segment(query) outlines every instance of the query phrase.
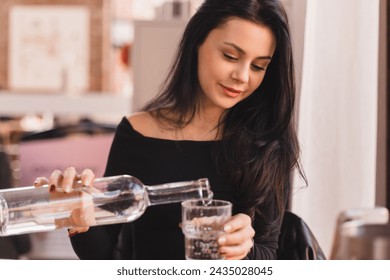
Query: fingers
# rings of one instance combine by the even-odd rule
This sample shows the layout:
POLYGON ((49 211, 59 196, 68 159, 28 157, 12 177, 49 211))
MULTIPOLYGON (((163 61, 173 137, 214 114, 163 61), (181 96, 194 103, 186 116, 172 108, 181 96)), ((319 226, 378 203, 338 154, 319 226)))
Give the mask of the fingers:
MULTIPOLYGON (((92 194, 88 192, 74 192, 73 190, 75 186, 87 186, 91 187, 95 178, 95 176, 92 170, 88 169, 83 170, 80 175, 79 175, 74 167, 68 167, 63 172, 59 170, 54 170, 49 179, 42 177, 38 177, 34 182, 34 186, 37 187, 47 184, 49 185, 49 196, 51 201, 56 201, 54 212, 63 213, 69 210, 70 214, 69 217, 55 219, 55 223, 58 228, 67 227, 72 228, 69 232, 69 236, 79 233, 87 231, 91 225, 96 225, 95 214, 92 194), (74 183, 78 181, 78 185, 74 183)), ((93 188, 88 189, 93 191, 93 188)))
POLYGON ((233 216, 231 220, 227 222, 224 226, 225 235, 221 236, 218 240, 220 247, 220 252, 224 255, 225 259, 241 259, 245 257, 253 246, 253 239, 255 232, 251 225, 251 220, 249 216, 244 214, 238 214, 233 216))
MULTIPOLYGON (((96 220, 95 218, 94 205, 92 204, 88 205, 83 205, 79 208, 74 209, 71 214, 70 218, 70 224, 72 228, 84 227, 88 227, 94 225, 96 225, 96 220)), ((92 202, 92 197, 91 200, 92 202)), ((82 230, 77 230, 80 231, 82 230)))
POLYGON ((68 229, 68 237, 72 237, 80 233, 83 233, 89 230, 89 227, 78 227, 76 228, 72 228, 68 229))
POLYGON ((224 257, 224 259, 229 260, 237 260, 245 258, 245 257, 253 246, 253 242, 252 239, 247 239, 242 243, 237 245, 220 247, 220 252, 224 257))
POLYGON ((45 182, 44 178, 46 180, 46 184, 50 184, 50 191, 54 191, 58 187, 60 186, 63 192, 68 193, 72 191, 75 182, 80 180, 83 186, 92 186, 95 175, 91 169, 84 169, 80 175, 79 175, 74 167, 68 167, 62 172, 58 170, 53 171, 48 181, 46 178, 43 177, 37 178, 33 185, 40 186, 41 182, 45 182))
POLYGON ((45 177, 37 177, 33 183, 33 186, 36 187, 40 187, 44 185, 47 185, 49 183, 49 179, 45 177))
POLYGON ((95 179, 95 175, 91 169, 84 169, 81 174, 81 181, 83 186, 86 186, 91 187, 94 179, 95 179))
POLYGON ((61 187, 64 192, 67 193, 71 192, 74 182, 78 180, 79 178, 76 169, 73 167, 69 167, 65 169, 63 173, 63 177, 61 187))
POLYGON ((48 183, 50 187, 50 191, 55 191, 56 188, 62 184, 62 182, 63 176, 61 171, 60 170, 57 170, 53 171, 49 179, 49 181, 48 183))
POLYGON ((251 218, 247 215, 241 213, 232 217, 224 226, 224 232, 227 234, 223 236, 225 240, 225 245, 236 245, 241 243, 245 240, 254 238, 255 232, 251 225, 251 218))

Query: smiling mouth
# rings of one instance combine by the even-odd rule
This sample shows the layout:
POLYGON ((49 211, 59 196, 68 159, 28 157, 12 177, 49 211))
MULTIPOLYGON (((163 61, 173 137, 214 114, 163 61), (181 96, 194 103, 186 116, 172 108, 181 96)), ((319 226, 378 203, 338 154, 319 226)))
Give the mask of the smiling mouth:
POLYGON ((222 90, 223 88, 224 93, 230 97, 234 98, 239 96, 243 91, 242 90, 238 90, 233 88, 226 87, 222 85, 221 84, 222 90))

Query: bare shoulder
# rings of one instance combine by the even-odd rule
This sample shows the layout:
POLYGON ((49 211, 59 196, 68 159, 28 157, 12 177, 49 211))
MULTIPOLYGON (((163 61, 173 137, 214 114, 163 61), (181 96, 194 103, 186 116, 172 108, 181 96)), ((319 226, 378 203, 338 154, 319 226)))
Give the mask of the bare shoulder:
POLYGON ((156 122, 149 112, 138 112, 127 117, 128 120, 134 129, 138 132, 145 136, 152 136, 151 134, 156 128, 156 122))
POLYGON ((132 125, 135 129, 136 126, 143 125, 148 122, 151 122, 153 119, 149 112, 137 112, 127 117, 128 120, 132 125))
POLYGON ((159 121, 149 112, 140 112, 127 117, 127 118, 130 123, 135 130, 144 136, 163 139, 175 139, 175 135, 173 130, 165 125, 160 121, 159 121))

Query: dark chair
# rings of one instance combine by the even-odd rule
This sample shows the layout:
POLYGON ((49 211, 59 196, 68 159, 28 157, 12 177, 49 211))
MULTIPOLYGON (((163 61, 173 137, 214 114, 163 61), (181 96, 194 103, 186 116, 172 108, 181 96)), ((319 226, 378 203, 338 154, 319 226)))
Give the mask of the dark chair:
POLYGON ((318 242, 306 223, 299 217, 295 214, 289 211, 286 211, 283 218, 278 244, 280 245, 277 251, 277 259, 282 260, 325 260, 326 258, 318 242))
POLYGON ((8 156, 5 152, 0 151, 0 189, 4 188, 8 188, 12 187, 12 171, 10 163, 10 160, 8 156))

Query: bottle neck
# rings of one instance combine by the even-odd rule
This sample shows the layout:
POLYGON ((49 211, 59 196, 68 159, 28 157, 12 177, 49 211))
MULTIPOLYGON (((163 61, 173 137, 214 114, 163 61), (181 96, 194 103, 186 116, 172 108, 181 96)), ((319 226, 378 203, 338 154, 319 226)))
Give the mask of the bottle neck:
POLYGON ((172 203, 179 202, 190 199, 210 199, 213 197, 213 193, 210 188, 209 182, 207 178, 203 178, 197 180, 191 181, 187 181, 171 183, 149 186, 145 186, 148 194, 149 201, 149 205, 155 205, 172 203))

